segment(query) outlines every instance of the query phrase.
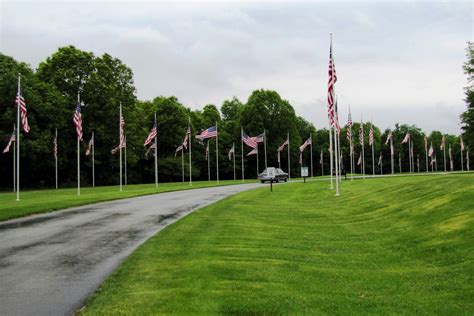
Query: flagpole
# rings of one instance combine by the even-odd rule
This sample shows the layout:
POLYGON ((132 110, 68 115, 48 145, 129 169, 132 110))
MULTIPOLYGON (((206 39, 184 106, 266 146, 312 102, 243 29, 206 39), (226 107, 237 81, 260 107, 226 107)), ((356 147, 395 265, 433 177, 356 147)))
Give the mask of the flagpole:
POLYGON ((235 141, 233 144, 233 154, 232 152, 233 156, 233 161, 234 181, 236 180, 236 176, 235 161, 235 141))
POLYGON ((383 160, 381 155, 380 164, 380 174, 383 175, 383 160))
POLYGON ((287 132, 288 146, 288 179, 291 180, 290 159, 290 145, 289 132, 287 132))
POLYGON ((312 133, 310 133, 310 157, 311 163, 310 161, 311 173, 311 178, 313 178, 313 154, 312 137, 312 133))
POLYGON ((217 183, 219 183, 219 164, 218 147, 218 125, 216 121, 216 161, 217 161, 216 165, 217 173, 217 183))
POLYGON ((241 156, 242 172, 242 181, 243 183, 245 179, 244 176, 244 159, 243 142, 243 128, 241 125, 241 156))
POLYGON ((394 157, 393 140, 393 133, 390 139, 390 143, 391 159, 391 173, 394 174, 394 157))
POLYGON ((470 169, 469 162, 469 149, 468 147, 466 153, 466 157, 467 171, 471 170, 470 169))
POLYGON ((192 151, 191 134, 192 136, 191 132, 190 117, 188 118, 189 134, 189 185, 192 186, 192 151))
MULTIPOLYGON (((158 187, 158 170, 157 153, 158 149, 157 142, 157 134, 159 133, 156 133, 155 138, 155 161, 154 159, 155 165, 155 187, 158 187)), ((156 112, 155 110, 154 117, 154 123, 156 130, 157 128, 157 121, 156 116, 156 112)))
MULTIPOLYGON (((77 139, 77 195, 80 195, 80 140, 78 136, 77 139)), ((78 106, 80 106, 80 93, 79 91, 77 96, 78 106)))
POLYGON ((208 182, 210 182, 210 159, 209 144, 209 140, 207 141, 206 152, 207 156, 208 168, 208 182))
POLYGON ((408 144, 409 158, 408 156, 409 160, 409 173, 411 173, 411 141, 412 140, 408 139, 408 144))
POLYGON ((362 168, 361 168, 363 175, 363 179, 365 179, 365 161, 364 144, 365 140, 363 119, 361 114, 361 118, 362 134, 362 168))
POLYGON ((17 132, 16 143, 17 148, 16 155, 16 163, 17 161, 16 168, 16 201, 20 201, 20 158, 19 160, 20 154, 20 103, 21 85, 21 81, 20 72, 18 75, 18 82, 17 103, 17 127, 16 134, 17 132))
POLYGON ((402 171, 401 166, 401 156, 399 152, 399 173, 403 172, 402 171))
MULTIPOLYGON (((13 143, 13 192, 16 192, 16 141, 14 145, 13 143)), ((16 130, 14 126, 14 133, 16 133, 16 130)))
POLYGON ((257 167, 257 178, 258 180, 259 170, 259 159, 258 146, 258 142, 255 144, 257 145, 256 149, 257 149, 256 157, 257 167))
POLYGON ((446 161, 446 152, 445 147, 446 149, 445 142, 445 137, 443 134, 443 155, 444 159, 443 157, 444 161, 443 159, 444 165, 444 172, 447 172, 446 161))
POLYGON ((94 188, 95 186, 95 136, 93 131, 92 133, 92 182, 94 188))
POLYGON ((181 150, 182 154, 181 157, 182 155, 182 160, 181 158, 182 162, 182 183, 184 183, 184 149, 183 145, 180 146, 182 146, 181 150))
POLYGON ((371 147, 372 151, 372 156, 373 172, 373 176, 375 176, 375 163, 374 158, 375 160, 374 151, 374 141, 375 141, 374 137, 373 126, 373 122, 371 122, 372 138, 372 143, 371 147))
POLYGON ((122 130, 122 122, 121 124, 122 118, 122 105, 120 101, 120 108, 119 106, 120 111, 119 122, 119 169, 120 175, 119 177, 120 181, 119 190, 120 192, 123 190, 122 185, 122 144, 121 133, 123 133, 122 130))
POLYGON ((463 160, 463 151, 461 148, 461 171, 464 171, 463 160))
POLYGON ((419 159, 419 154, 417 154, 417 168, 418 172, 417 170, 418 174, 420 172, 419 159))
MULTIPOLYGON (((58 162, 57 153, 55 153, 55 188, 58 189, 58 162)), ((55 139, 56 143, 55 145, 57 149, 57 127, 55 130, 55 139)))
MULTIPOLYGON (((350 147, 349 149, 350 151, 350 163, 351 177, 351 181, 353 181, 353 154, 352 139, 352 123, 351 124, 351 126, 348 128, 350 129, 349 134, 350 138, 349 136, 350 147)), ((349 108, 349 116, 350 114, 350 106, 349 108)), ((352 122, 352 117, 351 119, 351 123, 352 122)))
POLYGON ((427 143, 424 144, 426 144, 425 148, 426 166, 426 170, 427 174, 429 172, 428 161, 428 154, 427 143))
POLYGON ((266 138, 266 132, 264 128, 264 145, 265 161, 265 167, 267 170, 267 156, 266 141, 267 143, 266 138))
POLYGON ((124 184, 126 187, 128 182, 127 179, 127 145, 126 134, 124 130, 124 142, 125 140, 124 149, 124 184))
POLYGON ((332 128, 329 122, 329 145, 330 163, 330 188, 332 191, 333 187, 333 149, 332 132, 332 128))

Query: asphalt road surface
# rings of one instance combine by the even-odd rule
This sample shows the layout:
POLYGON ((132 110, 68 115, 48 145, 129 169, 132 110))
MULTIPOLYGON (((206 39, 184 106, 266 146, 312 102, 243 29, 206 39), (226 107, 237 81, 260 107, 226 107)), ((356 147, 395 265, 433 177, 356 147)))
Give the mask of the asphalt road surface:
POLYGON ((82 306, 88 295, 94 292, 107 275, 111 273, 125 257, 150 237, 169 224, 199 208, 236 193, 262 186, 261 184, 253 183, 173 192, 89 205, 0 223, 0 315, 69 315, 82 306))

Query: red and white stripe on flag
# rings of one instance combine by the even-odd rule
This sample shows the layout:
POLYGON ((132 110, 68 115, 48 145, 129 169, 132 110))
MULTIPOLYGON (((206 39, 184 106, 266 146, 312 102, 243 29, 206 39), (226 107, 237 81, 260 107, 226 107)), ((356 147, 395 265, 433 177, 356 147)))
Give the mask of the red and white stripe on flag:
POLYGON ((7 145, 3 151, 3 153, 8 153, 10 150, 11 145, 16 142, 16 130, 15 128, 11 136, 7 145))
POLYGON ((374 143, 374 133, 372 125, 369 131, 369 145, 373 145, 374 143))
POLYGON ((234 144, 230 150, 229 149, 228 155, 228 159, 231 160, 232 160, 232 156, 234 153, 234 144))
POLYGON ((76 107, 76 109, 73 116, 73 122, 75 126, 76 130, 77 138, 79 141, 82 141, 83 135, 82 126, 81 107, 80 103, 78 103, 76 107))
POLYGON ((29 133, 30 129, 30 127, 28 123, 27 114, 26 104, 25 100, 21 94, 17 94, 16 101, 17 106, 19 106, 20 107, 21 119, 22 126, 25 133, 29 133))
POLYGON ((410 139, 410 134, 411 133, 407 132, 403 140, 402 139, 402 144, 407 143, 408 143, 408 142, 410 139))
POLYGON ((337 77, 333 58, 332 53, 332 41, 330 47, 329 66, 328 73, 329 77, 328 82, 328 94, 327 98, 328 108, 328 115, 330 126, 333 127, 335 126, 336 117, 335 116, 335 109, 334 105, 335 103, 334 86, 337 81, 337 77))
POLYGON ((461 135, 460 137, 460 145, 461 151, 465 151, 463 150, 465 149, 463 139, 461 135))
POLYGON ((253 149, 247 154, 247 156, 256 155, 258 152, 258 147, 257 147, 253 149))
POLYGON ((386 140, 385 145, 387 145, 390 140, 391 140, 393 136, 392 137, 392 132, 390 131, 388 135, 386 140))
POLYGON ((300 152, 303 152, 307 146, 311 145, 311 138, 309 138, 300 146, 299 150, 300 148, 300 152))
POLYGON ((157 132, 156 123, 150 131, 146 139, 145 138, 144 146, 147 146, 153 142, 157 134, 157 132))
MULTIPOLYGON (((92 148, 93 145, 94 147, 94 140, 92 136, 88 143, 88 147, 87 147, 85 155, 88 156, 90 155, 92 148)), ((115 151, 112 151, 112 153, 115 153, 115 151)))

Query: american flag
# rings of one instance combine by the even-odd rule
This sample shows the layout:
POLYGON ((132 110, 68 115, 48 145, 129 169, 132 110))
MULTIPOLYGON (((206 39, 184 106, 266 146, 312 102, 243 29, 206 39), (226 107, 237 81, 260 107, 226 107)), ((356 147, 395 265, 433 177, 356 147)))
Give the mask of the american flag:
POLYGON ((363 124, 362 121, 359 129, 359 141, 361 146, 365 145, 364 144, 364 135, 363 124))
POLYGON ((369 131, 369 145, 371 145, 371 147, 374 143, 374 134, 373 127, 371 124, 371 127, 369 131))
POLYGON ((445 137, 443 134, 442 139, 440 146, 440 150, 444 150, 445 146, 445 137))
POLYGON ((247 156, 256 155, 258 152, 258 147, 256 147, 252 149, 247 155, 247 156))
POLYGON ((232 155, 233 155, 235 150, 234 145, 234 143, 232 147, 229 151, 228 154, 228 159, 231 160, 232 160, 232 155))
POLYGON ((156 121, 153 127, 150 131, 144 143, 144 146, 148 146, 150 144, 154 141, 156 136, 157 136, 157 132, 156 121))
POLYGON ((16 142, 16 129, 14 126, 13 132, 11 136, 7 145, 3 151, 3 153, 8 153, 12 144, 16 142))
POLYGON ((330 48, 329 63, 328 76, 329 74, 328 85, 328 94, 327 98, 328 106, 328 114, 329 122, 331 127, 334 127, 335 123, 335 110, 334 106, 335 100, 334 85, 337 81, 337 77, 333 58, 332 53, 332 39, 331 41, 330 48))
POLYGON ((307 146, 311 145, 311 138, 308 138, 300 147, 300 152, 303 152, 307 146))
POLYGON ((465 151, 463 150, 465 149, 463 139, 461 135, 460 137, 460 143, 461 151, 465 151))
POLYGON ((289 144, 289 140, 287 138, 280 147, 279 145, 278 151, 277 149, 278 152, 282 151, 285 147, 286 146, 289 144))
POLYGON ((429 157, 432 157, 434 153, 434 150, 432 144, 430 144, 430 146, 428 154, 429 157))
POLYGON ((351 113, 349 111, 348 118, 346 134, 346 137, 347 141, 351 141, 350 140, 352 136, 352 125, 353 121, 352 123, 351 113))
POLYGON ((263 133, 254 137, 251 138, 257 143, 262 143, 264 142, 265 134, 263 133))
POLYGON ((53 142, 53 155, 56 160, 58 156, 57 157, 58 152, 57 137, 56 135, 53 142))
POLYGON ((361 165, 362 161, 362 157, 360 153, 359 158, 357 164, 357 165, 361 165))
POLYGON ((76 128, 77 138, 80 141, 82 141, 83 135, 82 126, 81 107, 80 103, 78 101, 73 117, 73 122, 76 128))
POLYGON ((111 150, 112 154, 114 154, 121 148, 125 148, 126 144, 125 143, 125 130, 124 132, 125 122, 123 116, 121 116, 120 119, 120 130, 119 145, 115 148, 111 150))
POLYGON ((186 150, 188 147, 187 147, 188 145, 188 140, 191 133, 191 129, 189 126, 186 131, 184 140, 183 141, 183 146, 186 150))
MULTIPOLYGON (((88 147, 87 147, 85 155, 88 156, 90 155, 92 148, 93 145, 94 147, 94 139, 92 136, 88 143, 88 147)), ((112 153, 115 153, 113 150, 112 153)))
POLYGON ((150 153, 152 150, 154 154, 156 148, 156 144, 152 144, 147 150, 145 154, 145 158, 148 159, 150 153))
POLYGON ((26 103, 24 97, 19 93, 18 92, 16 99, 16 105, 20 107, 21 119, 22 126, 25 133, 27 133, 31 130, 30 129, 28 122, 27 115, 26 103))
POLYGON ((248 146, 252 148, 256 148, 258 145, 258 144, 255 139, 255 137, 250 137, 244 132, 242 132, 242 139, 244 143, 248 146))
POLYGON ((392 131, 389 131, 389 133, 386 140, 385 144, 386 146, 391 139, 392 139, 393 135, 392 136, 392 131))
POLYGON ((407 132, 403 140, 402 139, 402 144, 407 143, 409 142, 410 138, 410 134, 411 133, 407 132))
POLYGON ((213 126, 209 128, 205 130, 203 130, 198 136, 197 134, 196 138, 201 139, 201 140, 210 138, 217 137, 217 130, 216 126, 213 126))
POLYGON ((381 165, 382 161, 382 154, 380 154, 378 162, 378 165, 381 165))

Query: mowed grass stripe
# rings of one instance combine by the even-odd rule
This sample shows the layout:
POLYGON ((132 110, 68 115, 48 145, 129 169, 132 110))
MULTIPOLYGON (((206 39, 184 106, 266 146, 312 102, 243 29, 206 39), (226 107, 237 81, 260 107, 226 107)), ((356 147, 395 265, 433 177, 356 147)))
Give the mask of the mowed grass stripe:
MULTIPOLYGON (((190 187, 189 182, 160 183, 157 189, 154 184, 143 184, 123 186, 123 190, 121 193, 118 186, 90 187, 81 188, 81 195, 77 196, 77 188, 37 190, 25 191, 21 191, 21 200, 16 202, 16 193, 0 193, 0 221, 11 219, 28 215, 41 213, 94 203, 146 195, 167 192, 192 189, 237 184, 242 184, 242 181, 225 180, 218 183, 215 181, 195 181, 190 187)), ((246 180, 245 183, 257 182, 255 180, 246 180)))
POLYGON ((342 186, 343 195, 336 199, 327 182, 294 183, 275 187, 272 194, 265 188, 235 195, 196 212, 163 230, 143 245, 124 262, 91 298, 82 313, 87 315, 104 314, 340 314, 474 314, 474 175, 451 175, 445 176, 375 179, 345 181, 342 186))

